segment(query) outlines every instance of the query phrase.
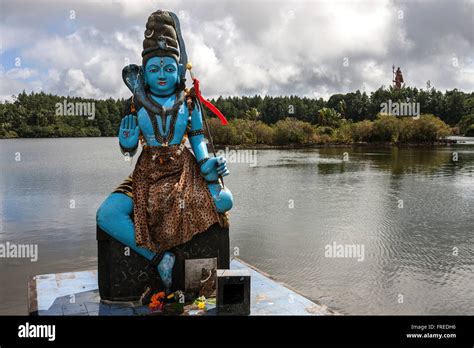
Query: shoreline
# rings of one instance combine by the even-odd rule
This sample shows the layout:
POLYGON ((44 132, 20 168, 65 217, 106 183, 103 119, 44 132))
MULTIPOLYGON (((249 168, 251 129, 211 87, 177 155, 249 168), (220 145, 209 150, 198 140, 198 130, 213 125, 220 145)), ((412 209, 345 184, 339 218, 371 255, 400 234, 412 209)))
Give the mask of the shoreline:
MULTIPOLYGON (((322 143, 302 144, 294 143, 281 145, 269 144, 240 144, 236 145, 218 144, 214 145, 216 149, 224 149, 226 148, 234 150, 246 149, 253 150, 294 150, 307 149, 330 148, 366 147, 376 147, 380 148, 399 147, 435 147, 448 146, 460 144, 457 140, 445 139, 445 140, 434 142, 411 143, 389 142, 365 142, 343 143, 322 143)), ((116 136, 110 137, 103 136, 99 137, 14 137, 8 138, 4 137, 0 137, 0 140, 39 139, 74 139, 81 138, 79 139, 88 138, 117 138, 116 136)))
POLYGON ((267 150, 294 150, 307 149, 330 148, 338 148, 361 147, 375 147, 379 148, 402 147, 437 147, 457 145, 458 141, 439 141, 441 142, 429 143, 404 143, 382 142, 366 143, 368 142, 346 143, 348 144, 338 143, 314 144, 298 144, 276 145, 259 144, 247 145, 215 145, 216 149, 224 149, 226 148, 234 150, 244 149, 267 150))

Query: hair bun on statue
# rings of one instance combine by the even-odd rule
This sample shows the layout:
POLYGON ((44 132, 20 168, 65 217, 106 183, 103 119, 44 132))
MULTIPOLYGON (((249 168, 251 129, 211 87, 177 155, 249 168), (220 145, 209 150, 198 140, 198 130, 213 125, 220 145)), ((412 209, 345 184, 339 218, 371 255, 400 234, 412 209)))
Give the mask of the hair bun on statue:
POLYGON ((178 63, 180 56, 180 50, 178 42, 178 39, 175 22, 169 12, 162 10, 158 10, 150 15, 147 21, 144 36, 142 56, 143 60, 143 66, 146 66, 146 62, 151 58, 157 56, 168 56, 174 58, 178 63))

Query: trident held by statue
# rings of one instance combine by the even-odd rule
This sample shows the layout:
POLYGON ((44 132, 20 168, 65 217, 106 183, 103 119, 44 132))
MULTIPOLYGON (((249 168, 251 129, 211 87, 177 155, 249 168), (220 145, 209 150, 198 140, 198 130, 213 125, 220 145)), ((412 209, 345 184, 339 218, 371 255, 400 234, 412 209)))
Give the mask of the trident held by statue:
MULTIPOLYGON (((186 63, 186 69, 190 71, 191 78, 193 81, 194 90, 197 98, 198 104, 202 112, 204 122, 209 138, 209 143, 212 151, 215 157, 217 157, 210 128, 207 121, 207 115, 206 111, 203 107, 203 104, 213 112, 221 121, 222 125, 227 125, 228 121, 218 108, 216 107, 202 96, 200 89, 200 82, 194 75, 192 69, 192 63, 186 63)), ((220 174, 219 178, 224 188, 225 186, 223 178, 220 174)))

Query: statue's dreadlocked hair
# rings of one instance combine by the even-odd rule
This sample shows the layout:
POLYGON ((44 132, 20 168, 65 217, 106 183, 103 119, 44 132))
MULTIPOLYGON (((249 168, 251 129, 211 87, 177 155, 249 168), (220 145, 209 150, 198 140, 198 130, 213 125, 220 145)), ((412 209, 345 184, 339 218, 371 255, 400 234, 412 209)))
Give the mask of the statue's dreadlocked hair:
POLYGON ((146 62, 151 58, 157 56, 168 56, 174 58, 178 64, 180 56, 180 48, 179 46, 175 23, 169 12, 161 10, 158 10, 150 15, 146 23, 145 38, 143 42, 143 49, 142 56, 143 60, 142 64, 146 67, 146 62))

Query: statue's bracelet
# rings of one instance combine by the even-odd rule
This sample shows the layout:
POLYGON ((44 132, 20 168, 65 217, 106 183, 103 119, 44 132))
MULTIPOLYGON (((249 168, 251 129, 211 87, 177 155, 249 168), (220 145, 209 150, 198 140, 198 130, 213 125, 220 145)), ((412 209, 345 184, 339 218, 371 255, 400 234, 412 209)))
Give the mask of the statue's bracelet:
POLYGON ((160 252, 156 253, 150 261, 150 266, 155 267, 159 266, 158 265, 161 261, 163 257, 165 252, 163 251, 164 252, 160 252))
POLYGON ((198 162, 199 168, 201 168, 201 166, 209 160, 209 157, 206 157, 204 158, 199 161, 198 162))
POLYGON ((191 137, 200 135, 204 135, 205 133, 204 134, 204 129, 200 129, 196 130, 193 130, 188 132, 188 136, 191 137))
POLYGON ((127 153, 131 154, 135 152, 138 147, 138 143, 134 148, 127 148, 123 146, 122 145, 119 141, 119 145, 123 153, 127 153))

